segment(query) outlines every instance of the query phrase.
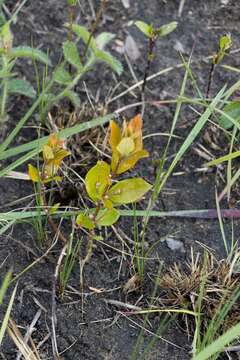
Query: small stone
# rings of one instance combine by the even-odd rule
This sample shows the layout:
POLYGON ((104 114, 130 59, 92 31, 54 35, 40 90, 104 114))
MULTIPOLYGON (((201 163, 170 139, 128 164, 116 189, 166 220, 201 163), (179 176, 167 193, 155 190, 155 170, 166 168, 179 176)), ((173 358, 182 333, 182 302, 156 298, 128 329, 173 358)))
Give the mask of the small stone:
POLYGON ((183 242, 179 240, 171 239, 173 238, 169 238, 167 239, 166 240, 167 245, 172 251, 177 250, 181 251, 179 252, 185 253, 185 250, 183 242))

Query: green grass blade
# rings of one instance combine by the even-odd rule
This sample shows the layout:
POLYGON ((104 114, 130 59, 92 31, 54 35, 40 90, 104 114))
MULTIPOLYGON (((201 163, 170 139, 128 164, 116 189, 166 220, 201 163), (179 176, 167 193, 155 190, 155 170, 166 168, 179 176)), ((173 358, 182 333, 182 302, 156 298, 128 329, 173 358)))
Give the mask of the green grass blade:
MULTIPOLYGON (((192 209, 194 210, 181 210, 165 212, 163 211, 149 211, 148 213, 149 217, 156 217, 161 218, 165 217, 188 218, 214 219, 217 219, 217 212, 215 209, 211 209, 207 210, 203 209, 198 210, 192 209)), ((37 210, 31 211, 13 211, 2 213, 0 213, 0 221, 19 221, 26 220, 30 218, 34 218, 40 216, 46 216, 46 212, 37 210)), ((119 210, 120 216, 145 217, 147 212, 144 210, 135 210, 137 211, 129 210, 119 210)), ((240 210, 230 209, 225 210, 221 210, 221 216, 229 218, 240 218, 240 210)), ((62 211, 60 210, 54 213, 53 217, 61 217, 61 216, 65 218, 78 215, 80 210, 70 211, 62 211)))
MULTIPOLYGON (((68 128, 62 130, 58 133, 61 138, 66 139, 69 137, 97 126, 102 125, 106 123, 115 117, 115 115, 114 114, 110 114, 105 116, 96 118, 90 121, 75 125, 75 126, 68 128)), ((15 156, 21 153, 29 151, 33 149, 39 148, 39 151, 46 141, 47 141, 48 137, 46 136, 41 138, 13 148, 12 148, 1 153, 1 147, 0 150, 0 160, 3 160, 13 156, 15 156)))
POLYGON ((240 336, 240 323, 238 323, 238 324, 234 326, 222 335, 216 340, 201 351, 198 355, 194 356, 192 360, 206 360, 210 358, 214 355, 223 351, 225 346, 229 344, 235 339, 240 336))
POLYGON ((0 177, 2 177, 6 175, 11 171, 33 157, 34 156, 38 154, 39 150, 40 149, 35 149, 31 151, 18 159, 9 165, 4 168, 0 171, 0 177))
POLYGON ((8 271, 5 276, 2 284, 0 290, 0 305, 2 304, 4 296, 6 292, 10 282, 12 276, 12 272, 10 271, 8 271))
POLYGON ((205 164, 205 166, 212 167, 210 166, 215 166, 221 164, 223 162, 225 162, 231 160, 240 156, 240 151, 234 151, 236 152, 232 152, 226 155, 219 158, 213 160, 205 164))
POLYGON ((180 148, 171 164, 162 181, 158 189, 158 194, 162 188, 175 167, 183 156, 190 146, 194 141, 208 120, 211 115, 214 111, 217 105, 222 98, 224 94, 226 87, 225 85, 219 92, 201 116, 198 121, 192 129, 184 142, 180 148))
POLYGON ((13 140, 29 118, 34 112, 37 108, 41 102, 43 98, 47 92, 51 87, 53 83, 51 80, 42 93, 38 98, 33 104, 27 112, 21 119, 17 124, 13 130, 11 132, 0 146, 0 153, 1 155, 4 151, 9 145, 13 140))

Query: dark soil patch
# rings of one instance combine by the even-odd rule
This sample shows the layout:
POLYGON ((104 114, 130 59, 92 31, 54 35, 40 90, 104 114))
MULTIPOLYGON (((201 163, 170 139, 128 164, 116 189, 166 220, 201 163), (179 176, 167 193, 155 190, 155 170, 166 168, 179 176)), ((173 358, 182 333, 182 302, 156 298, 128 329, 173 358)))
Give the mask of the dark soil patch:
MULTIPOLYGON (((159 262, 155 260, 149 261, 147 268, 146 283, 136 292, 125 296, 121 288, 133 274, 129 258, 120 253, 129 251, 112 232, 105 242, 112 247, 119 249, 119 253, 108 246, 101 245, 96 248, 90 263, 86 267, 84 301, 78 292, 69 291, 63 301, 57 300, 57 339, 62 358, 67 360, 92 359, 106 360, 129 359, 137 339, 142 318, 118 316, 117 310, 126 310, 113 306, 105 301, 110 299, 134 304, 143 296, 138 305, 146 305, 146 300, 151 294, 153 285, 150 280, 157 271, 159 262), (88 288, 105 289, 100 295, 88 288)), ((239 17, 240 5, 235 1, 229 1, 228 5, 222 7, 221 2, 198 0, 186 1, 181 17, 178 17, 178 1, 145 0, 133 1, 129 9, 124 9, 121 0, 110 1, 105 20, 101 25, 101 30, 117 33, 117 39, 123 41, 129 32, 138 43, 142 57, 132 65, 138 79, 142 79, 144 71, 146 41, 129 22, 140 19, 159 25, 175 20, 179 22, 177 30, 158 44, 157 55, 153 65, 153 72, 180 63, 181 59, 174 47, 178 40, 182 45, 187 58, 195 45, 193 71, 202 90, 206 89, 209 63, 201 60, 215 51, 219 36, 231 31, 235 50, 239 47, 239 17)), ((185 253, 168 249, 166 242, 159 242, 151 256, 171 265, 175 261, 184 262, 189 255, 192 246, 197 252, 202 250, 200 243, 212 248, 216 255, 220 258, 224 256, 224 249, 217 220, 161 219, 151 218, 146 239, 149 247, 162 238, 171 236, 183 242, 185 253)), ((60 249, 59 244, 51 255, 51 259, 45 259, 19 278, 18 291, 12 315, 18 326, 26 327, 30 324, 40 307, 42 312, 33 335, 36 344, 42 341, 50 332, 52 278, 60 249)), ((171 210, 215 208, 215 195, 216 175, 214 171, 209 173, 195 172, 205 161, 194 152, 195 143, 176 169, 176 173, 183 173, 171 177, 154 208, 158 210, 171 210)), ((44 49, 50 49, 50 55, 56 63, 59 57, 61 44, 66 35, 63 26, 67 19, 65 0, 30 1, 19 16, 18 22, 14 27, 15 40, 16 44, 28 44, 32 42, 44 49)), ((37 256, 41 255, 35 244, 36 235, 31 226, 26 224, 16 225, 10 234, 1 238, 0 264, 6 257, 8 260, 1 269, 2 273, 12 265, 16 275, 37 257, 23 245, 32 249, 37 256)), ((190 360, 191 343, 176 325, 172 325, 165 336, 171 343, 159 339, 147 359, 151 360, 172 359, 190 360)), ((175 99, 179 92, 184 71, 177 69, 148 83, 147 98, 153 100, 175 99)), ((147 106, 144 119, 144 134, 169 132, 174 112, 174 105, 159 108, 147 106)), ((151 154, 150 158, 137 167, 137 172, 150 181, 154 179, 154 164, 158 159, 166 143, 166 138, 157 136, 146 140, 145 145, 151 154)), ((0 184, 0 200, 3 212, 4 205, 30 194, 33 190, 25 182, 1 179, 0 184)), ((88 79, 87 86, 95 94, 100 89, 99 101, 104 102, 110 86, 116 86, 111 70, 101 66, 100 77, 98 71, 88 79)), ((184 139, 196 120, 196 114, 186 105, 182 112, 176 133, 184 139)), ((211 94, 215 94, 225 83, 232 84, 235 80, 231 73, 218 68, 216 72, 215 79, 211 94)), ((10 360, 16 358, 16 351, 10 339, 6 338, 0 358, 10 360)), ((110 104, 110 111, 137 101, 131 93, 110 104)), ((79 17, 79 22, 88 23, 91 13, 87 1, 82 1, 79 17)), ((40 348, 42 359, 52 359, 51 336, 40 348)), ((119 226, 128 236, 133 237, 133 226, 132 219, 121 219, 119 226)), ((28 68, 28 63, 19 63, 19 68, 25 76, 34 82, 34 72, 28 68)), ((77 265, 69 284, 75 289, 79 291, 79 270, 77 265)), ((124 61, 124 73, 120 80, 127 85, 134 84, 127 66, 124 61)), ((227 62, 235 67, 238 63, 238 54, 228 56, 227 62)), ((25 128, 21 141, 32 138, 33 131, 25 128)), ((159 317, 151 317, 152 325, 151 331, 155 333, 158 326, 159 317)), ((172 142, 171 155, 179 149, 180 139, 172 142)), ((15 113, 13 108, 10 124, 19 119, 19 112, 15 113)), ((227 236, 231 239, 231 221, 226 221, 227 236)), ((133 116, 133 111, 129 110, 124 114, 128 117, 133 116)), ((6 1, 8 7, 14 6, 15 1, 6 1)), ((202 135, 196 141, 205 145, 202 135)), ((145 336, 146 343, 151 337, 146 331, 145 336)), ((237 226, 235 226, 235 238, 239 236, 237 226)), ((187 91, 192 94, 194 89, 190 86, 187 91)), ((92 1, 96 9, 98 1, 92 1)), ((220 155, 222 151, 215 151, 216 155, 220 155)), ((17 103, 21 104, 20 98, 17 103)))

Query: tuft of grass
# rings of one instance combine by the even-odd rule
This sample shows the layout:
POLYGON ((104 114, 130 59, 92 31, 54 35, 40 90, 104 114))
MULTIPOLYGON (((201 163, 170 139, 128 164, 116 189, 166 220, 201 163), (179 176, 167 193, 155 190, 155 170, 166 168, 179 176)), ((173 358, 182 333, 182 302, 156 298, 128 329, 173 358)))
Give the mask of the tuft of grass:
MULTIPOLYGON (((239 255, 235 259, 235 263, 229 262, 227 258, 219 261, 210 253, 205 252, 203 259, 199 254, 195 258, 192 254, 191 262, 187 264, 187 269, 185 270, 177 264, 165 271, 165 273, 159 277, 159 286, 161 290, 161 294, 158 300, 168 308, 171 307, 182 309, 183 307, 196 313, 195 317, 189 316, 186 312, 183 317, 186 329, 193 337, 193 354, 195 356, 221 336, 240 321, 239 311, 240 283, 240 276, 237 270, 239 255)), ((210 359, 217 359, 217 354, 210 359)))

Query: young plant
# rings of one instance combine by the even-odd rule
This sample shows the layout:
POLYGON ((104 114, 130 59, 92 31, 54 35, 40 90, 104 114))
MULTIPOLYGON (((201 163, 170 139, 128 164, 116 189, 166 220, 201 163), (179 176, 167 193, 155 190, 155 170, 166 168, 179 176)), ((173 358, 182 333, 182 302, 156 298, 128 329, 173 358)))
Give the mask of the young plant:
MULTIPOLYGON (((58 182, 61 181, 61 177, 58 174, 62 164, 62 162, 66 157, 70 155, 69 151, 65 149, 64 141, 58 138, 57 134, 54 133, 49 136, 47 143, 42 147, 43 163, 40 170, 31 164, 28 165, 28 173, 30 178, 36 186, 34 191, 38 194, 37 199, 37 205, 43 206, 48 215, 48 219, 54 231, 58 228, 52 219, 51 216, 58 208, 59 204, 51 205, 49 206, 46 199, 45 192, 45 185, 49 183, 54 181, 58 182)), ((37 223, 38 227, 42 234, 43 230, 41 219, 41 215, 39 215, 39 220, 37 223)), ((60 233, 59 235, 64 242, 66 242, 65 237, 60 233)))
POLYGON ((59 293, 61 297, 63 297, 69 280, 73 270, 74 266, 79 255, 81 242, 81 239, 78 239, 74 245, 74 241, 73 243, 74 228, 70 236, 69 241, 67 245, 66 255, 65 255, 61 269, 59 275, 59 293))
POLYGON ((85 178, 85 185, 89 200, 93 203, 93 207, 80 212, 76 220, 78 226, 89 231, 87 253, 83 263, 84 265, 88 261, 92 253, 92 246, 93 240, 96 236, 95 230, 99 227, 104 226, 111 226, 119 219, 120 213, 118 209, 119 206, 135 202, 141 199, 152 186, 141 178, 128 178, 123 180, 117 181, 118 176, 125 173, 133 168, 140 159, 148 156, 148 152, 143 149, 142 138, 142 120, 140 115, 136 115, 130 122, 124 121, 122 131, 114 120, 110 122, 110 133, 109 142, 112 151, 111 162, 110 164, 104 161, 98 161, 88 172, 85 178))
POLYGON ((85 27, 74 23, 68 23, 66 26, 72 39, 73 33, 76 37, 76 41, 68 40, 63 43, 63 51, 64 61, 54 70, 51 85, 47 95, 44 97, 45 103, 45 107, 43 113, 46 115, 53 105, 65 98, 69 99, 75 108, 79 108, 81 102, 78 95, 74 89, 83 76, 85 74, 93 69, 98 62, 103 62, 109 66, 119 75, 121 74, 123 69, 121 63, 107 51, 104 49, 107 45, 115 36, 114 34, 103 32, 95 38, 85 27), (83 54, 80 53, 78 46, 79 42, 83 43, 83 54), (53 85, 57 85, 57 93, 53 85))
POLYGON ((216 66, 221 62, 231 47, 232 45, 231 35, 230 34, 226 34, 226 35, 221 36, 219 40, 218 49, 217 53, 213 56, 212 61, 212 62, 209 74, 208 83, 206 94, 206 98, 208 98, 213 80, 213 78, 216 66))
POLYGON ((65 149, 64 140, 58 138, 57 134, 54 133, 49 136, 47 143, 43 147, 42 151, 43 159, 43 164, 41 170, 38 169, 29 163, 28 167, 28 171, 30 179, 34 182, 43 185, 50 182, 55 181, 61 181, 61 177, 57 175, 61 166, 63 159, 70 155, 69 151, 65 149))
POLYGON ((148 76, 150 71, 151 65, 154 59, 154 54, 156 43, 158 39, 165 36, 169 34, 176 29, 177 25, 177 22, 171 22, 162 26, 159 28, 155 28, 150 24, 148 24, 142 21, 136 21, 135 24, 138 28, 148 39, 147 63, 145 68, 143 81, 140 98, 140 101, 144 101, 145 94, 145 90, 147 79, 148 76))

